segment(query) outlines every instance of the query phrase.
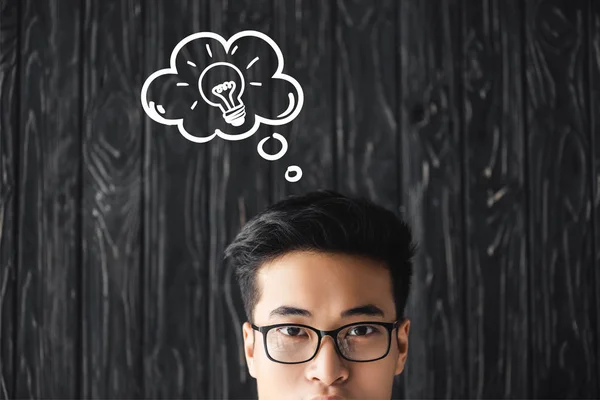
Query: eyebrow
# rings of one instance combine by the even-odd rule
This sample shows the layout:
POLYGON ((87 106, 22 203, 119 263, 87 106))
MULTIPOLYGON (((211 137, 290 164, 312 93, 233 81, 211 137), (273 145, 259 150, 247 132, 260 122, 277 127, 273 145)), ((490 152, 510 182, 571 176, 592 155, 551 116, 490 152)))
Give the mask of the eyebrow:
MULTIPOLYGON (((341 313, 341 317, 344 318, 354 316, 358 316, 362 315, 369 316, 379 316, 383 317, 384 313, 382 309, 372 304, 367 304, 360 306, 356 307, 346 310, 341 313)), ((282 316, 298 316, 311 317, 312 313, 308 310, 290 306, 285 306, 285 305, 276 308, 270 312, 269 317, 282 316)))
POLYGON ((362 315, 371 316, 379 316, 383 317, 384 313, 382 309, 372 304, 369 304, 357 307, 345 311, 341 313, 341 316, 345 318, 346 317, 362 315))

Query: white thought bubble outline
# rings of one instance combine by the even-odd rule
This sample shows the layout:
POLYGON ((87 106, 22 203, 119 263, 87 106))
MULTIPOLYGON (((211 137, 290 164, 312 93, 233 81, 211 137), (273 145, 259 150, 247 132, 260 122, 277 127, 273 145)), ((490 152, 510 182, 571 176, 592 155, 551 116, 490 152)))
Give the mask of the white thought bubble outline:
POLYGON ((277 44, 268 36, 261 32, 253 30, 247 30, 236 33, 227 40, 213 32, 199 32, 188 36, 179 42, 172 51, 170 61, 170 68, 158 70, 151 74, 144 82, 141 92, 141 102, 144 110, 148 116, 156 122, 165 125, 177 125, 179 132, 188 140, 195 143, 205 143, 218 136, 226 140, 236 141, 245 139, 253 135, 258 129, 261 123, 272 126, 287 124, 298 116, 303 106, 304 96, 301 86, 293 77, 283 73, 284 62, 283 55, 277 44), (187 132, 183 125, 184 118, 174 119, 166 119, 159 115, 153 107, 154 101, 148 103, 147 94, 150 85, 158 77, 169 74, 179 74, 176 65, 177 56, 182 48, 191 41, 204 38, 213 39, 220 43, 228 54, 231 46, 234 42, 243 37, 255 37, 263 40, 273 49, 277 57, 277 69, 271 78, 284 80, 292 84, 298 94, 298 99, 293 112, 282 119, 271 119, 256 115, 254 125, 246 132, 234 135, 225 133, 218 129, 212 134, 206 137, 198 137, 187 132))

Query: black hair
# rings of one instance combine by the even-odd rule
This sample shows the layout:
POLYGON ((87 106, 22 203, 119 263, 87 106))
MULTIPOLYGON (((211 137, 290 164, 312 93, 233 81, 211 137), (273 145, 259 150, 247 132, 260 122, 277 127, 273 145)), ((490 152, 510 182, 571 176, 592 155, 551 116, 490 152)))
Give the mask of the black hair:
POLYGON ((293 251, 305 250, 361 256, 384 263, 390 269, 397 319, 403 316, 410 288, 412 273, 412 259, 416 249, 409 226, 392 212, 364 198, 346 196, 330 190, 321 190, 302 195, 292 196, 276 203, 254 217, 246 224, 225 251, 225 258, 234 270, 240 288, 246 314, 249 321, 253 322, 253 310, 260 297, 260 293, 256 283, 256 274, 261 265, 293 251))

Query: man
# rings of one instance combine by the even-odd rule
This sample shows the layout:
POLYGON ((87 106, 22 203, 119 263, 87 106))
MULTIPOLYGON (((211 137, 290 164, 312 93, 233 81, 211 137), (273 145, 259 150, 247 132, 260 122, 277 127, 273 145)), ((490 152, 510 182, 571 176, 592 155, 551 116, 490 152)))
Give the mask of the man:
POLYGON ((330 191, 320 191, 286 199, 270 207, 247 223, 226 251, 225 257, 232 263, 240 286, 248 322, 243 324, 244 351, 250 375, 256 379, 259 399, 391 399, 393 378, 403 371, 407 355, 410 321, 403 317, 409 291, 415 247, 409 227, 391 212, 364 199, 352 198, 330 191))

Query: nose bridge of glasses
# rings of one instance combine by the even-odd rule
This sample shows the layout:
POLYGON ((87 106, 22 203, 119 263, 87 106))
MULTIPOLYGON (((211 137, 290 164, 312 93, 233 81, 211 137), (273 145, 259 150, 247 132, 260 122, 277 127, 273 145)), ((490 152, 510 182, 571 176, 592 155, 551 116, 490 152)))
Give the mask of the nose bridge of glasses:
POLYGON ((339 329, 335 330, 318 330, 318 333, 319 331, 321 337, 324 338, 325 336, 329 336, 334 340, 336 340, 336 338, 339 332, 339 329))
POLYGON ((329 331, 319 330, 320 342, 320 343, 317 349, 318 354, 321 350, 324 344, 326 338, 328 337, 331 339, 334 349, 337 354, 337 355, 341 355, 338 339, 339 330, 333 330, 329 331))

